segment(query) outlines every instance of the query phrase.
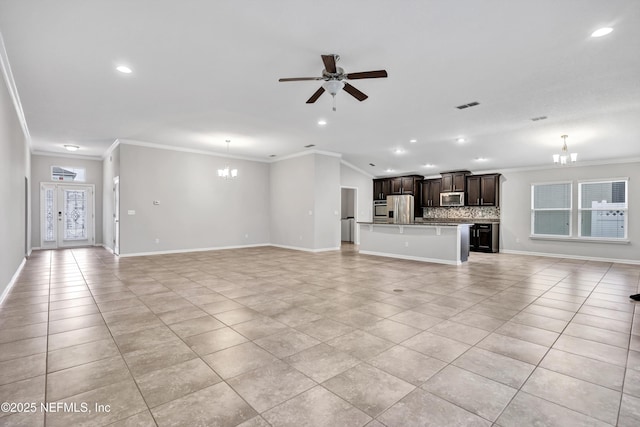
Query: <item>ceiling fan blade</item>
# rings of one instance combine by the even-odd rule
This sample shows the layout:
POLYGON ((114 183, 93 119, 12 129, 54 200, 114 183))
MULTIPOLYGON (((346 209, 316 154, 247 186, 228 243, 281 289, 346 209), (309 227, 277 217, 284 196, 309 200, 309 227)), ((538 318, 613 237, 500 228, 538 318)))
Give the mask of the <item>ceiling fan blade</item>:
POLYGON ((359 72, 354 73, 350 73, 346 75, 347 79, 353 80, 356 79, 380 78, 384 78, 388 77, 386 70, 379 70, 375 71, 359 72))
POLYGON ((336 55, 331 54, 333 55, 321 55, 322 57, 323 62, 325 66, 325 70, 329 73, 335 73, 337 72, 336 65, 336 55))
POLYGON ((322 86, 305 102, 308 103, 314 103, 325 91, 325 90, 322 86))
POLYGON ((343 89, 351 95, 360 101, 363 101, 368 98, 368 96, 348 83, 345 82, 343 89))
POLYGON ((318 80, 322 80, 324 78, 320 77, 296 77, 294 78, 281 78, 277 81, 281 82, 298 81, 318 80))

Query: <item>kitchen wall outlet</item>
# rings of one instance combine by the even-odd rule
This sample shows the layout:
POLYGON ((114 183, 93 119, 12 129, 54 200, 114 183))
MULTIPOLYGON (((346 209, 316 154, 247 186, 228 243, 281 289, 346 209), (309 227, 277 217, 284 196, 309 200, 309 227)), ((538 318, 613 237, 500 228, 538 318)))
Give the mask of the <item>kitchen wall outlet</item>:
POLYGON ((158 238, 156 238, 155 241, 156 244, 159 244, 160 243, 160 239, 158 238))
POLYGON ((408 247, 409 246, 409 242, 405 242, 405 247, 408 247))
POLYGON ((156 200, 154 200, 153 203, 153 205, 160 205, 160 201, 156 200))
POLYGON ((336 216, 338 215, 338 211, 336 209, 334 212, 335 217, 336 216))
POLYGON ((127 213, 129 215, 135 215, 136 213, 136 211, 134 210, 128 210, 127 213))

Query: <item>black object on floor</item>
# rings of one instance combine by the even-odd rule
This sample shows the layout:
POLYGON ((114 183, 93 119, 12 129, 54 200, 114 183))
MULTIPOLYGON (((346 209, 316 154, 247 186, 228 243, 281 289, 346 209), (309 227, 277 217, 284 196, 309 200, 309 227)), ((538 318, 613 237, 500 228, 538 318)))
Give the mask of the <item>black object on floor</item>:
POLYGON ((630 298, 636 301, 640 301, 640 294, 633 294, 635 295, 630 295, 630 298))

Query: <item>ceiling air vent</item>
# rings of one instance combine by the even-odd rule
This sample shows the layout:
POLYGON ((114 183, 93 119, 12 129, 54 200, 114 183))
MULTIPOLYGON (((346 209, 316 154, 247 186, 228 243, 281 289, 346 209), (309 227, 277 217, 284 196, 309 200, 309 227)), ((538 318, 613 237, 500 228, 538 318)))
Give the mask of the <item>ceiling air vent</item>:
POLYGON ((547 119, 547 116, 541 116, 537 117, 531 118, 532 121, 538 121, 547 119))
POLYGON ((310 145, 305 145, 304 148, 310 148, 315 146, 315 144, 308 144, 310 145))
POLYGON ((476 101, 461 105, 460 105, 454 108, 460 109, 460 110, 479 105, 479 102, 474 102, 476 101))

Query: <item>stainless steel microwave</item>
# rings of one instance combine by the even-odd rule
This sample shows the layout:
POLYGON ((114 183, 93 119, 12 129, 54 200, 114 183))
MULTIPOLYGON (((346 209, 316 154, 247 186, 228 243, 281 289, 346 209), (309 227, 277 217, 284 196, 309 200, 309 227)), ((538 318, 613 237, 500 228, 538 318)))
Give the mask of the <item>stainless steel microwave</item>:
POLYGON ((440 193, 440 206, 448 207, 455 206, 464 206, 464 192, 448 192, 446 193, 440 193))

